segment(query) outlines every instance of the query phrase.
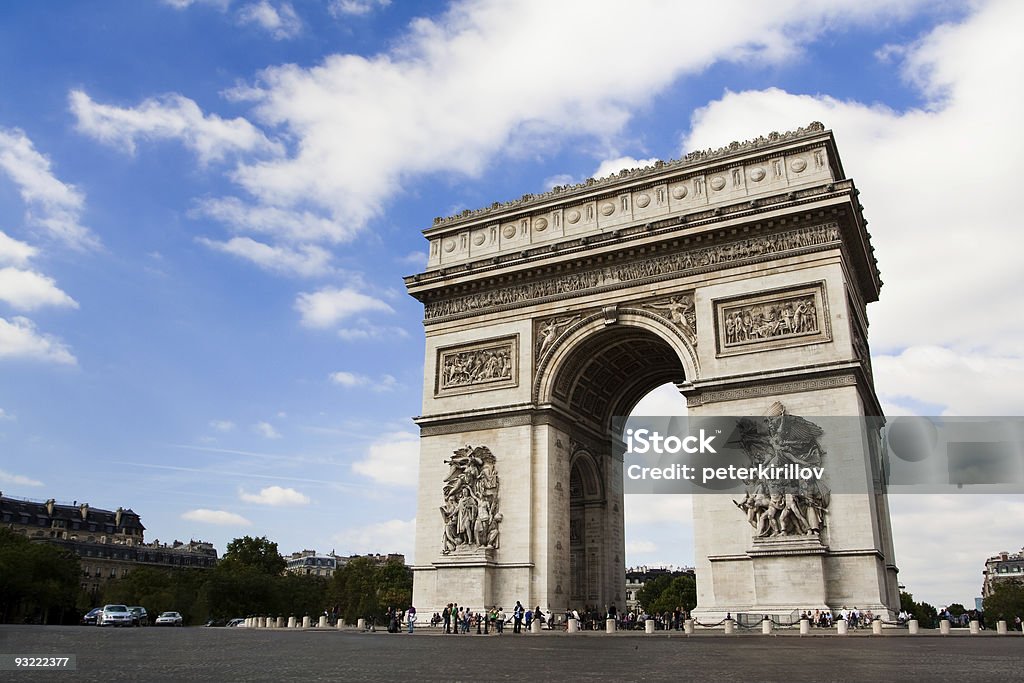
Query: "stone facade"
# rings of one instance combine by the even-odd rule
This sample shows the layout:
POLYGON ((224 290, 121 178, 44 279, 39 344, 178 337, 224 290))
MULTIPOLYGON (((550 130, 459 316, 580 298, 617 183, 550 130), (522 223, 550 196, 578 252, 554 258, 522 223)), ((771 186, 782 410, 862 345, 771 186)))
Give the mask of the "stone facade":
MULTIPOLYGON (((684 393, 691 415, 764 415, 779 401, 792 416, 881 415, 868 367, 866 304, 877 299, 881 285, 854 183, 845 177, 831 133, 814 123, 806 128, 727 147, 437 221, 426 232, 430 253, 426 272, 406 278, 408 292, 424 303, 426 345, 418 500, 414 604, 433 612, 451 600, 476 608, 522 602, 555 611, 586 605, 625 605, 622 449, 611 426, 653 388, 671 381, 684 393), (471 543, 467 516, 452 548, 453 508, 449 498, 453 456, 485 446, 500 480, 500 544, 471 543)), ((696 496, 694 504, 699 617, 747 611, 776 612, 851 604, 883 614, 899 604, 885 493, 865 496, 832 495, 823 532, 812 537, 755 538, 751 525, 728 496, 696 496)), ((822 446, 845 476, 878 478, 879 456, 871 435, 824 434, 822 446)), ((479 511, 479 495, 464 508, 479 511)))

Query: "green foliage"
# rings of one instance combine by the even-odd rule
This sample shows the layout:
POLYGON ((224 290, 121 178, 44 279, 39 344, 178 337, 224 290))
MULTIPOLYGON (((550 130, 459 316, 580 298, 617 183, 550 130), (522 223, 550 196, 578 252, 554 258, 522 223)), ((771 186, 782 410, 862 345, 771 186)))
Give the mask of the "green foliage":
POLYGON ((933 628, 937 626, 938 622, 938 613, 936 608, 927 602, 919 603, 913 600, 913 595, 905 591, 901 591, 900 596, 900 608, 910 614, 912 618, 917 620, 922 627, 929 628, 933 628))
POLYGON ((649 613, 659 613, 670 612, 681 606, 686 611, 692 611, 696 606, 696 584, 695 577, 689 574, 681 574, 677 575, 665 574, 646 582, 644 586, 638 593, 637 598, 643 610, 649 613))
POLYGON ((356 558, 336 571, 329 586, 328 597, 344 620, 352 624, 360 618, 373 618, 382 620, 389 606, 403 609, 411 605, 412 591, 412 574, 402 563, 391 561, 379 566, 371 558, 356 558))
POLYGON ((1018 615, 1024 619, 1024 584, 1014 581, 1002 581, 995 584, 993 592, 988 596, 984 598, 983 605, 984 617, 987 625, 994 627, 997 621, 1005 620, 1011 629, 1015 627, 1015 619, 1018 615))
POLYGON ((948 605, 946 609, 948 610, 953 617, 959 617, 963 615, 967 610, 962 604, 958 603, 953 603, 948 605))
POLYGON ((247 567, 268 575, 280 575, 286 567, 286 563, 279 553, 277 543, 269 541, 266 536, 256 538, 245 536, 230 542, 219 564, 240 567, 247 567))
POLYGON ((66 614, 74 612, 79 586, 80 564, 76 555, 60 547, 40 542, 32 542, 6 528, 0 528, 0 620, 8 622, 26 619, 47 623, 64 620, 66 614))
POLYGON ((138 605, 144 606, 152 620, 163 611, 176 611, 181 613, 185 623, 201 623, 206 615, 205 605, 198 604, 199 592, 206 578, 206 572, 201 569, 165 569, 150 567, 138 567, 123 578, 109 582, 103 587, 102 600, 104 604, 115 604, 138 605))

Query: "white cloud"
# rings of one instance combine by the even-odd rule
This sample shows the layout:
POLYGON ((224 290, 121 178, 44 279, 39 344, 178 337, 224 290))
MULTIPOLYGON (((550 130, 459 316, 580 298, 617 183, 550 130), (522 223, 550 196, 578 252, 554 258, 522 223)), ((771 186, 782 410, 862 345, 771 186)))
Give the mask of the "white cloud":
POLYGON ((211 420, 208 425, 214 429, 221 432, 228 432, 234 430, 236 426, 234 422, 227 420, 211 420))
POLYGON ((387 7, 391 4, 391 0, 331 0, 328 6, 330 13, 336 17, 344 15, 355 16, 364 16, 379 8, 387 7))
POLYGON ((187 9, 193 5, 210 5, 222 10, 225 10, 232 0, 161 0, 164 4, 179 10, 187 9))
POLYGON ((318 328, 331 327, 342 320, 356 314, 369 311, 394 312, 390 305, 381 300, 349 288, 337 288, 327 287, 317 291, 300 293, 295 302, 295 309, 300 313, 304 326, 318 328))
POLYGON ((181 518, 185 520, 224 526, 248 526, 252 524, 249 520, 238 514, 222 510, 201 509, 201 508, 188 511, 182 514, 181 518))
POLYGON ((29 311, 46 306, 51 306, 71 308, 78 308, 78 303, 58 287, 53 279, 33 271, 16 269, 12 267, 0 268, 0 301, 5 301, 15 309, 29 311))
POLYGON ((399 260, 403 263, 420 268, 424 268, 426 266, 428 258, 425 250, 417 251, 411 252, 400 258, 399 260))
POLYGON ((0 470, 0 482, 19 486, 40 487, 45 484, 41 481, 30 478, 23 475, 9 473, 3 470, 0 470))
POLYGON ((286 488, 274 485, 269 487, 265 487, 255 494, 243 491, 239 492, 240 499, 246 502, 264 505, 277 506, 298 506, 310 504, 310 498, 293 488, 286 488))
POLYGON ((16 416, 2 408, 0 408, 0 420, 15 420, 16 416))
POLYGON ((203 238, 197 238, 200 243, 212 249, 233 255, 251 262, 268 271, 286 275, 309 277, 321 276, 330 272, 331 254, 323 248, 313 245, 300 245, 295 248, 268 245, 247 237, 235 237, 225 242, 203 238))
POLYGON ((337 243, 349 240, 354 236, 355 231, 329 218, 325 218, 310 211, 283 209, 271 206, 254 206, 246 203, 235 197, 200 200, 193 214, 211 217, 227 225, 237 231, 246 231, 275 236, 280 239, 291 242, 302 241, 322 241, 330 243, 337 243))
POLYGON ((380 392, 392 391, 398 384, 397 380, 392 375, 386 374, 382 375, 376 380, 368 376, 346 371, 337 371, 329 375, 329 379, 334 383, 340 386, 348 388, 363 387, 368 387, 371 391, 380 392))
POLYGON ((620 156, 620 157, 604 160, 594 172, 591 177, 598 178, 603 178, 607 176, 613 175, 623 170, 638 169, 652 165, 659 160, 655 158, 643 159, 639 159, 629 156, 620 156))
POLYGON ((1019 548, 1024 537, 1024 495, 964 494, 937 495, 907 494, 889 496, 897 566, 900 570, 899 579, 918 600, 925 600, 940 608, 955 601, 972 607, 974 597, 981 595, 985 559, 1003 550, 1013 551, 1019 548), (913 548, 909 553, 900 548, 913 548))
POLYGON ((77 360, 68 347, 56 337, 38 332, 33 322, 26 318, 17 316, 10 319, 0 318, 0 359, 11 358, 21 358, 70 365, 77 365, 77 360))
POLYGON ((416 521, 414 517, 409 521, 396 519, 349 528, 334 535, 332 539, 346 549, 341 554, 400 553, 405 555, 407 564, 414 561, 412 553, 414 542, 416 521))
POLYGON ((37 249, 28 244, 12 238, 2 231, 0 231, 0 265, 24 266, 28 264, 29 260, 37 254, 37 249))
POLYGON ((21 197, 27 206, 26 220, 31 224, 41 227, 51 236, 76 249, 95 248, 99 243, 93 234, 80 223, 81 213, 84 207, 84 196, 77 188, 61 181, 53 175, 50 160, 36 150, 31 140, 19 129, 0 129, 0 168, 18 188, 21 197))
POLYGON ((101 142, 134 154, 138 140, 179 140, 196 154, 202 164, 224 159, 229 153, 250 152, 281 153, 281 146, 265 137, 263 133, 244 118, 224 119, 214 114, 205 115, 194 101, 177 94, 169 94, 147 99, 137 107, 124 108, 95 102, 84 91, 74 90, 69 93, 70 108, 77 120, 76 126, 79 131, 101 142))
POLYGON ((631 415, 642 416, 674 416, 687 414, 686 401, 673 384, 665 384, 656 388, 643 397, 631 411, 631 415))
POLYGON ((257 423, 253 426, 253 430, 262 437, 269 439, 277 439, 281 438, 281 435, 270 423, 263 421, 257 423))
POLYGON ((625 545, 625 549, 628 557, 629 556, 644 554, 651 554, 658 551, 658 545, 652 541, 646 540, 634 540, 632 541, 627 541, 625 545))
POLYGON ((238 19, 241 24, 254 24, 269 32, 273 39, 280 40, 294 38, 302 31, 302 23, 291 4, 287 2, 282 2, 276 7, 267 0, 261 0, 245 5, 238 11, 238 19))
POLYGON ((362 341, 374 339, 403 338, 408 336, 408 332, 402 328, 393 326, 380 326, 374 325, 363 319, 359 319, 356 327, 349 327, 339 328, 337 331, 338 336, 345 341, 362 341))
POLYGON ((413 487, 417 485, 419 457, 419 436, 410 432, 396 432, 390 434, 386 434, 370 445, 365 459, 352 463, 353 471, 382 484, 403 487, 413 487))
POLYGON ((902 111, 827 97, 788 93, 777 89, 726 94, 695 113, 683 150, 704 148, 819 119, 834 130, 846 173, 857 181, 885 285, 879 302, 870 306, 871 338, 879 386, 890 398, 907 397, 948 406, 948 412, 1007 414, 1021 411, 1020 398, 1002 389, 1001 374, 1020 378, 1024 346, 1024 317, 1019 315, 1020 258, 1013 246, 1020 242, 1017 197, 1018 160, 1024 147, 1015 112, 1024 107, 1024 89, 1005 87, 1005 65, 1024 61, 1024 47, 1012 28, 1024 22, 1024 4, 995 2, 982 5, 961 23, 941 26, 906 49, 886 51, 889 59, 902 58, 905 78, 920 91, 926 106, 902 111))

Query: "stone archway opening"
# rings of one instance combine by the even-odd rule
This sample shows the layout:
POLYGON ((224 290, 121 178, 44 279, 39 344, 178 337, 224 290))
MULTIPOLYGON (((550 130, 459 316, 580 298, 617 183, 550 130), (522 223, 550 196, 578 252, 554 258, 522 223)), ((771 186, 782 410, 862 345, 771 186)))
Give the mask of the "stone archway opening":
MULTIPOLYGON (((625 508, 622 474, 621 421, 614 419, 629 415, 644 397, 661 387, 672 387, 685 411, 685 401, 675 387, 686 382, 686 372, 675 348, 653 330, 620 322, 594 330, 578 341, 553 371, 554 377, 551 393, 552 405, 574 419, 576 425, 570 430, 569 525, 568 561, 569 584, 567 607, 602 612, 612 603, 620 610, 626 609, 625 571, 627 564, 625 529, 625 508)), ((669 389, 662 388, 659 393, 663 396, 669 389)))

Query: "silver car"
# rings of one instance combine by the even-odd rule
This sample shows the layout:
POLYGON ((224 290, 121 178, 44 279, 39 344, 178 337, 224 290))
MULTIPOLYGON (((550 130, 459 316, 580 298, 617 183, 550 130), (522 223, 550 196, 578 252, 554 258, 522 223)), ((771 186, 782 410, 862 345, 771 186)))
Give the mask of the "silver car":
POLYGON ((134 616, 127 606, 122 604, 110 604, 104 606, 97 620, 97 626, 133 626, 134 616))
POLYGON ((155 621, 156 626, 183 626, 183 619, 181 614, 177 612, 172 612, 168 611, 160 614, 155 621))

